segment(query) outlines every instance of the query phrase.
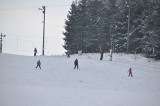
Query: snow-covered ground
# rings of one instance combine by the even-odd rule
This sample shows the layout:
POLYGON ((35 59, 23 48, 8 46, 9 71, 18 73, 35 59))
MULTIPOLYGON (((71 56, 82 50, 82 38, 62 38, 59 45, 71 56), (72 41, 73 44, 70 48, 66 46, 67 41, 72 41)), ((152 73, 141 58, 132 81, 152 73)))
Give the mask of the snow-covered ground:
POLYGON ((113 54, 113 61, 109 61, 108 53, 104 55, 104 58, 101 62, 99 59, 101 54, 85 54, 81 56, 75 55, 71 56, 71 58, 67 58, 66 56, 39 56, 35 57, 31 56, 21 56, 6 54, 0 54, 0 106, 160 106, 160 62, 156 62, 145 58, 139 55, 135 55, 113 54), (79 69, 73 69, 73 63, 77 57, 79 61, 79 69), (36 62, 40 59, 42 63, 42 69, 36 69, 36 62), (133 77, 128 77, 128 69, 131 67, 133 70, 133 77))

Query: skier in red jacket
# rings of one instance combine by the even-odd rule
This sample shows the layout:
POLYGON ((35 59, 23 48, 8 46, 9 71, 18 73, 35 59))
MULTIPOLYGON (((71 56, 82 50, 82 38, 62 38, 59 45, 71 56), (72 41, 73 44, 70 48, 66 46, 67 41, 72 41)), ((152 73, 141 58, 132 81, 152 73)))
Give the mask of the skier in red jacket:
POLYGON ((132 77, 133 76, 132 73, 132 69, 131 67, 128 71, 129 73, 128 77, 131 76, 132 77))

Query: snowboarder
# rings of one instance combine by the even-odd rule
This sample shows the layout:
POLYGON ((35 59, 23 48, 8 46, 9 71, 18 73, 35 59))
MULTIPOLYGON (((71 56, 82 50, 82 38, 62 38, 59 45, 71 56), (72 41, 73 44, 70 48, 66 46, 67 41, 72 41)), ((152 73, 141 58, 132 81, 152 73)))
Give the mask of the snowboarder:
POLYGON ((38 59, 36 69, 38 66, 41 70, 41 61, 39 60, 38 59))
POLYGON ((128 77, 131 76, 132 77, 133 76, 132 73, 132 69, 131 67, 128 71, 129 73, 128 77))
POLYGON ((34 51, 34 55, 35 57, 37 53, 37 49, 35 47, 34 51))
POLYGON ((74 68, 75 70, 76 66, 78 70, 78 60, 77 58, 74 62, 75 67, 74 68))

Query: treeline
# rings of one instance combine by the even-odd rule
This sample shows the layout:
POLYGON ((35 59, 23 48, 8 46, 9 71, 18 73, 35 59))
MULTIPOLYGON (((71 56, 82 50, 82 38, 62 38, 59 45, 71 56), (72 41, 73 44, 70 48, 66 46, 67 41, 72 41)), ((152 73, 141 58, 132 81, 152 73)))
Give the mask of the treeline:
POLYGON ((69 12, 65 21, 65 31, 63 32, 65 44, 63 46, 66 50, 70 50, 72 53, 76 53, 81 50, 85 53, 94 53, 102 51, 106 52, 111 49, 115 52, 141 53, 149 55, 153 54, 157 55, 160 54, 160 0, 75 0, 72 4, 69 12), (128 49, 126 48, 128 44, 128 49))

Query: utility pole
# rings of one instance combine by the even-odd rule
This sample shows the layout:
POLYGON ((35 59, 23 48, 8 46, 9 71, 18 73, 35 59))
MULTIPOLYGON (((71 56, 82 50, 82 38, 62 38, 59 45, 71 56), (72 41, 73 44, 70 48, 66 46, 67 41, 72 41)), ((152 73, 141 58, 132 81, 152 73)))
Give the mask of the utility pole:
POLYGON ((2 40, 3 42, 2 37, 6 37, 6 35, 3 35, 1 32, 0 42, 1 40, 0 45, 0 53, 2 53, 2 40))
POLYGON ((41 6, 43 7, 38 9, 43 11, 41 12, 44 14, 43 27, 43 38, 42 51, 42 55, 44 55, 44 47, 45 43, 44 45, 45 41, 45 10, 46 6, 41 6))
POLYGON ((81 30, 81 48, 83 54, 83 34, 81 30))
POLYGON ((131 7, 130 9, 131 5, 131 0, 128 0, 127 6, 128 8, 128 24, 127 37, 127 55, 129 52, 129 44, 130 32, 130 11, 131 7))
POLYGON ((110 39, 111 43, 110 54, 110 61, 112 61, 112 50, 113 46, 112 48, 113 44, 113 40, 112 31, 112 23, 110 26, 110 39))

